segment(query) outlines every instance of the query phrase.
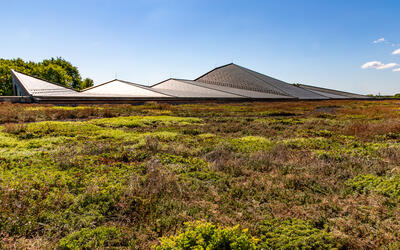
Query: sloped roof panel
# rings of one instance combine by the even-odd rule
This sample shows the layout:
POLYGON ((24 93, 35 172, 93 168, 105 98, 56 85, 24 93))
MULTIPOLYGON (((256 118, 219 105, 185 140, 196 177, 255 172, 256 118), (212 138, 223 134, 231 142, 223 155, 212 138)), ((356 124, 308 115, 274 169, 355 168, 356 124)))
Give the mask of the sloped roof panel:
POLYGON ((242 89, 253 91, 282 95, 286 95, 286 94, 274 86, 263 81, 262 80, 248 74, 248 72, 244 71, 238 66, 234 64, 231 64, 214 69, 194 81, 197 81, 209 84, 242 89))
POLYGON ((218 90, 224 91, 243 96, 249 98, 258 98, 269 99, 267 98, 276 99, 292 99, 293 97, 285 95, 272 94, 263 92, 254 91, 243 89, 234 88, 230 87, 217 85, 209 84, 202 82, 194 81, 195 84, 201 86, 218 90))
POLYGON ((55 96, 66 95, 74 95, 79 94, 79 92, 69 88, 53 83, 34 77, 26 75, 27 74, 20 73, 16 71, 12 71, 13 75, 17 80, 24 88, 28 93, 29 95, 36 96, 50 96, 57 95, 55 96))
POLYGON ((274 86, 284 92, 292 96, 296 97, 300 99, 327 99, 327 97, 310 91, 305 89, 303 89, 293 85, 274 78, 265 75, 249 69, 239 66, 237 67, 239 67, 258 78, 274 86))
POLYGON ((202 86, 197 85, 192 82, 194 81, 173 79, 170 79, 155 85, 151 88, 170 95, 173 95, 179 97, 202 97, 219 98, 217 97, 224 98, 244 98, 242 96, 227 92, 209 88, 202 86))
POLYGON ((341 91, 330 89, 312 86, 309 85, 299 84, 299 87, 324 95, 328 96, 331 95, 332 97, 330 98, 337 98, 335 97, 332 96, 342 96, 344 98, 369 98, 368 96, 357 94, 341 91))
POLYGON ((169 97, 168 95, 155 91, 147 87, 119 80, 113 80, 113 81, 90 88, 81 92, 84 94, 107 95, 126 96, 131 97, 129 96, 136 97, 169 97))
POLYGON ((285 95, 301 99, 327 99, 327 97, 318 94, 292 85, 248 69, 234 64, 229 64, 215 69, 195 80, 197 81, 209 84, 235 88, 280 95, 285 95))
POLYGON ((308 90, 311 91, 320 95, 326 96, 326 97, 334 99, 347 99, 350 98, 342 95, 337 95, 325 92, 314 90, 308 90))

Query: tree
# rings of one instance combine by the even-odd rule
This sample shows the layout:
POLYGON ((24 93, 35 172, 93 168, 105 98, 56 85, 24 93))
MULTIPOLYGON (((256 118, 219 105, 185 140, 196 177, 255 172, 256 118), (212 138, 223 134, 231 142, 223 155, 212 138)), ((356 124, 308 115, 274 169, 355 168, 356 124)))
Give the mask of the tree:
POLYGON ((30 61, 26 62, 20 58, 8 60, 9 59, 0 59, 0 95, 12 95, 12 85, 11 68, 19 72, 33 76, 39 77, 39 78, 73 88, 78 90, 93 86, 93 80, 87 78, 83 80, 77 67, 73 66, 71 63, 60 57, 43 60, 37 63, 30 61))
POLYGON ((94 84, 93 80, 89 78, 88 78, 84 79, 84 80, 81 85, 81 89, 83 89, 88 88, 93 86, 94 84))

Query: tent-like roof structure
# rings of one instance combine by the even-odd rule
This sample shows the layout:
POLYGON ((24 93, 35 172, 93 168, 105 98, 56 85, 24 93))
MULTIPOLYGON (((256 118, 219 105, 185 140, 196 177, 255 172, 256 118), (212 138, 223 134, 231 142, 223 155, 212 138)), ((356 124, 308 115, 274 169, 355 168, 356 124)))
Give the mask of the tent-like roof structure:
POLYGON ((80 93, 73 89, 54 83, 47 81, 15 71, 11 70, 14 85, 17 85, 19 89, 24 95, 35 96, 65 96, 76 95, 80 93))
POLYGON ((115 80, 91 87, 83 90, 82 93, 87 94, 91 94, 108 96, 112 95, 113 96, 140 97, 171 97, 170 95, 162 93, 154 89, 138 84, 120 80, 116 79, 115 80))
POLYGON ((347 99, 351 98, 360 99, 364 99, 369 98, 368 96, 357 94, 341 91, 324 88, 307 85, 302 84, 298 84, 299 87, 316 93, 330 98, 339 99, 347 99))
POLYGON ((300 99, 330 99, 327 97, 319 94, 293 85, 245 68, 232 63, 217 68, 196 79, 195 81, 212 85, 220 86, 266 93, 278 95, 282 95, 300 99))
POLYGON ((153 90, 145 86, 120 80, 114 80, 79 91, 54 83, 31 76, 12 70, 13 81, 15 88, 17 88, 22 95, 36 97, 88 97, 138 97, 143 98, 172 97, 170 96, 153 90))
POLYGON ((169 79, 159 83, 152 86, 151 88, 172 95, 179 97, 209 97, 216 98, 220 97, 227 98, 280 98, 292 98, 288 96, 254 91, 248 91, 240 89, 227 87, 208 84, 196 81, 179 79, 169 79))
POLYGON ((243 96, 228 92, 227 91, 219 90, 198 85, 196 82, 188 80, 176 79, 169 79, 152 86, 151 89, 152 89, 174 96, 178 97, 197 98, 244 98, 243 96))
POLYGON ((361 95, 335 90, 300 84, 290 84, 248 69, 232 63, 214 69, 194 80, 190 80, 176 79, 172 78, 161 82, 150 87, 130 82, 117 79, 79 91, 54 83, 47 81, 12 70, 13 86, 14 94, 21 96, 27 96, 38 102, 57 103, 72 103, 85 102, 90 103, 95 102, 104 103, 111 102, 116 103, 140 100, 144 101, 151 100, 184 101, 184 102, 198 100, 235 100, 239 101, 260 100, 294 100, 292 99, 311 100, 344 99, 363 99, 368 97, 361 95))

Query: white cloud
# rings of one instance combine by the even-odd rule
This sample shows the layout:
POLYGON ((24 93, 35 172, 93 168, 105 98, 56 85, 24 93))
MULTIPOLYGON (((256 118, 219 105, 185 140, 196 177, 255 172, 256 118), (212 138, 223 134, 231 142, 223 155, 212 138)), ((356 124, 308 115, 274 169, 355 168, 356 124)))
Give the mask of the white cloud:
POLYGON ((389 64, 385 64, 379 67, 376 68, 379 70, 392 68, 398 66, 398 64, 396 63, 387 63, 389 64))
POLYGON ((391 54, 396 55, 400 55, 400 49, 398 49, 392 52, 394 53, 391 54))
POLYGON ((370 61, 372 62, 368 62, 361 66, 362 69, 374 68, 378 70, 380 70, 392 68, 398 66, 398 64, 396 63, 391 63, 385 64, 379 61, 370 61))
POLYGON ((383 65, 384 64, 378 61, 371 61, 373 62, 368 62, 361 66, 362 69, 375 68, 379 67, 383 65))
POLYGON ((385 42, 385 38, 381 38, 379 39, 374 41, 373 43, 375 44, 383 42, 385 42))
POLYGON ((397 69, 393 69, 393 72, 400 72, 400 68, 395 68, 397 69))

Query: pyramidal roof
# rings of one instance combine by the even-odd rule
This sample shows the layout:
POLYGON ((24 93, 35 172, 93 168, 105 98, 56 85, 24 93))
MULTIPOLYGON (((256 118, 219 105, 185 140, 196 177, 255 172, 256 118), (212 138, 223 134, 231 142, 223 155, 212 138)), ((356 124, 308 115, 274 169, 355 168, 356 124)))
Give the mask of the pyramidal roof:
POLYGON ((110 95, 115 96, 138 97, 172 97, 169 95, 142 85, 130 82, 129 82, 116 79, 111 81, 101 84, 82 90, 82 94, 101 95, 105 96, 110 95))
POLYGON ((31 96, 52 96, 56 95, 60 96, 71 95, 75 95, 79 93, 79 92, 73 89, 54 83, 21 73, 11 69, 12 74, 21 87, 31 96))
POLYGON ((212 85, 227 87, 246 90, 286 96, 302 99, 329 99, 325 96, 293 85, 276 79, 251 70, 232 63, 216 68, 200 77, 195 80, 196 81, 212 85))
POLYGON ((234 88, 209 84, 197 81, 178 79, 169 79, 159 83, 152 86, 151 88, 166 93, 179 97, 209 97, 216 98, 220 97, 227 98, 276 98, 281 99, 292 98, 285 95, 271 94, 269 93, 252 91, 234 88))
POLYGON ((154 85, 150 87, 117 79, 79 91, 64 86, 31 76, 12 70, 13 85, 13 90, 18 95, 23 95, 38 98, 51 99, 51 97, 59 97, 100 98, 129 98, 170 99, 170 100, 191 98, 196 99, 241 99, 245 100, 254 99, 299 99, 306 100, 345 99, 363 99, 369 97, 347 92, 300 84, 290 84, 248 69, 235 64, 229 64, 214 69, 195 80, 169 79, 154 85))

